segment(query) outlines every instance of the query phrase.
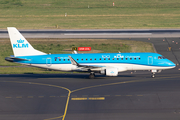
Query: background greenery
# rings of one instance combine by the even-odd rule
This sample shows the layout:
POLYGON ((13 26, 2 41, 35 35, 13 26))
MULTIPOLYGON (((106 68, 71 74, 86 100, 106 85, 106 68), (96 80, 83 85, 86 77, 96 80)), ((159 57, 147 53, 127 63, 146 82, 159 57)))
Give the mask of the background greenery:
POLYGON ((92 29, 98 29, 102 28, 109 29, 118 28, 116 29, 131 28, 180 28, 180 0, 112 0, 53 0, 0 0, 0 28, 4 29, 8 26, 13 26, 18 28, 33 29, 53 29, 57 28, 64 29, 79 29, 83 28, 92 29), (113 2, 116 3, 114 7, 112 6, 113 2), (65 17, 65 13, 67 13, 67 17, 65 17))

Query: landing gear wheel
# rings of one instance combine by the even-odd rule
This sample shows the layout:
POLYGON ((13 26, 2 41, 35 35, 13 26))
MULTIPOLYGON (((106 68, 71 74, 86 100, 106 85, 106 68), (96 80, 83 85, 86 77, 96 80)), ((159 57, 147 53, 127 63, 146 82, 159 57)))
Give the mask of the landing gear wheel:
POLYGON ((151 77, 154 78, 155 78, 155 72, 154 74, 153 72, 151 77))
POLYGON ((95 73, 90 73, 89 78, 90 79, 94 79, 95 77, 95 73))

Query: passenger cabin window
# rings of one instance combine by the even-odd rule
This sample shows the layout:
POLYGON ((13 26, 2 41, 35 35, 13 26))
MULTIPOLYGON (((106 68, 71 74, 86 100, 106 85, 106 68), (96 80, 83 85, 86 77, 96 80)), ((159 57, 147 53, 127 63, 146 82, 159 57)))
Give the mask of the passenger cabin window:
POLYGON ((140 61, 140 58, 139 59, 140 61))
POLYGON ((97 58, 93 59, 96 60, 96 59, 97 58))
POLYGON ((127 58, 126 59, 127 61, 127 58))
POLYGON ((82 59, 81 59, 82 61, 84 60, 82 59))
POLYGON ((111 59, 114 60, 114 59, 115 58, 111 59))
POLYGON ((106 60, 106 58, 103 59, 106 60))
POLYGON ((86 61, 88 60, 87 58, 86 61))
POLYGON ((65 61, 65 59, 62 60, 65 61))
POLYGON ((110 60, 110 58, 107 59, 110 60))
POLYGON ((136 58, 133 59, 136 60, 136 58))
POLYGON ((119 58, 116 59, 119 60, 119 58))
POLYGON ((123 58, 120 59, 123 60, 123 58))
POLYGON ((132 60, 132 58, 129 59, 132 60))
POLYGON ((98 59, 101 60, 101 59, 102 58, 98 59))

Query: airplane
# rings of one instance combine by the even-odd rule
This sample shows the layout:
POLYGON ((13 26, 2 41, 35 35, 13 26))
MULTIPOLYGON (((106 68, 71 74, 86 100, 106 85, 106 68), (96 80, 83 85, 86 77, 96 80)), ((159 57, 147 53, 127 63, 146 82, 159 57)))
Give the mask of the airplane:
POLYGON ((67 71, 71 71, 86 72, 90 73, 89 77, 90 79, 94 79, 95 77, 95 73, 98 73, 103 74, 107 76, 118 76, 118 72, 130 71, 145 70, 149 70, 153 73, 152 74, 153 79, 155 77, 155 73, 161 71, 161 70, 170 69, 176 67, 176 65, 171 61, 167 59, 163 56, 157 53, 85 53, 77 54, 79 53, 73 54, 48 54, 35 49, 30 44, 15 27, 7 27, 14 55, 5 58, 6 61, 18 63, 30 66, 48 69, 52 70, 67 71))

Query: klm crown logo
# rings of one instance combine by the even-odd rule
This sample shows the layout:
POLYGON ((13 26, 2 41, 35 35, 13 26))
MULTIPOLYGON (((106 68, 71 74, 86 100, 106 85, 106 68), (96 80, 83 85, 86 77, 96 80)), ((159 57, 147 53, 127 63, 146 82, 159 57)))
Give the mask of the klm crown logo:
POLYGON ((114 74, 114 71, 109 72, 112 74, 114 74))
POLYGON ((20 40, 22 39, 16 41, 19 43, 24 43, 24 40, 20 40))
POLYGON ((18 40, 17 39, 17 44, 13 44, 13 48, 28 48, 28 44, 24 44, 24 40, 20 40, 22 39, 18 40))

